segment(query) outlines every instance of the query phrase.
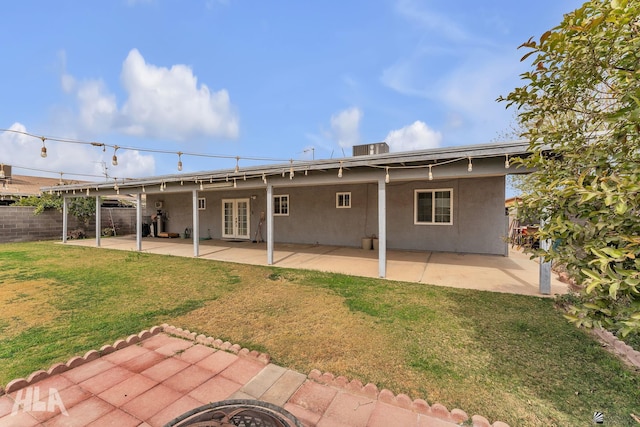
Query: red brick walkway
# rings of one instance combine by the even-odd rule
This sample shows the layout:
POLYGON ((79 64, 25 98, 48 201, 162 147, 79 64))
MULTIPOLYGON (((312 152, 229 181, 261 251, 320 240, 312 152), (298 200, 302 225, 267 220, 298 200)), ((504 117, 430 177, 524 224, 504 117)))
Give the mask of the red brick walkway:
MULTIPOLYGON (((361 426, 445 427, 458 425, 470 419, 462 410, 448 411, 443 405, 435 404, 430 406, 422 399, 413 400, 402 394, 396 396, 388 390, 380 390, 374 385, 314 371, 306 375, 269 363, 269 356, 191 333, 165 325, 164 332, 158 327, 102 348, 101 352, 91 351, 64 364, 53 365, 48 371, 38 371, 26 379, 18 379, 9 383, 0 399, 0 427, 61 426, 106 427, 162 426, 183 413, 208 403, 228 399, 256 399, 284 407, 306 426, 356 427, 361 426)), ((490 423, 480 415, 471 418, 473 426, 488 427, 490 423)), ((507 426, 500 422, 494 422, 493 427, 507 426)))

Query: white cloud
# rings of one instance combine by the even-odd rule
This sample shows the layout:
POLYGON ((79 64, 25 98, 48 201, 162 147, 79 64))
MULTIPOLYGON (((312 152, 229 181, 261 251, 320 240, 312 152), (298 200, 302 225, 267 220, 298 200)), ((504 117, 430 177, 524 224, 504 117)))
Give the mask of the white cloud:
POLYGON ((333 136, 338 143, 339 146, 343 148, 359 144, 360 139, 359 132, 359 123, 364 114, 357 107, 353 107, 332 115, 330 123, 333 136))
POLYGON ((206 137, 237 138, 239 133, 239 120, 231 105, 228 92, 224 89, 211 92, 207 85, 200 83, 189 66, 178 64, 170 68, 160 67, 147 63, 138 50, 132 49, 122 65, 121 79, 127 97, 120 109, 116 97, 100 79, 79 80, 64 71, 64 53, 61 59, 63 63, 61 86, 65 92, 74 94, 78 103, 78 118, 86 133, 97 134, 111 132, 117 132, 142 137, 152 137, 167 140, 184 141, 191 138, 206 137))
POLYGON ((205 84, 198 85, 197 78, 187 65, 175 65, 170 68, 158 67, 147 63, 137 49, 132 49, 124 62, 121 78, 129 97, 122 108, 121 114, 124 125, 123 130, 130 135, 149 136, 182 140, 196 136, 213 136, 229 138, 237 138, 239 131, 238 118, 232 110, 228 93, 225 89, 212 93, 205 84))
POLYGON ((385 141, 393 152, 402 151, 420 150, 439 147, 442 137, 441 133, 432 129, 422 121, 415 121, 414 123, 397 130, 393 130, 386 136, 385 141))
POLYGON ((113 121, 117 117, 118 111, 115 95, 109 94, 103 82, 98 80, 80 82, 77 86, 77 97, 80 109, 80 119, 85 128, 89 129, 93 132, 101 133, 111 129, 113 121))
POLYGON ((474 38, 459 25, 449 19, 445 16, 423 8, 421 3, 418 3, 414 0, 398 0, 395 4, 395 8, 398 14, 403 17, 408 21, 416 23, 424 29, 452 41, 467 41, 474 38))

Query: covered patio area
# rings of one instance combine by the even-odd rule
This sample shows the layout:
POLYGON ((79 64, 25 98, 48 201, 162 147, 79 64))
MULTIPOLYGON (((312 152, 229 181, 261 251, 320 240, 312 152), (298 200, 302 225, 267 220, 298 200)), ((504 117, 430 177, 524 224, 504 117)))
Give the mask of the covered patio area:
MULTIPOLYGON (((387 280, 393 280, 469 289, 537 296, 541 296, 539 289, 539 263, 517 249, 511 249, 508 256, 419 251, 404 251, 387 249, 387 280)), ((314 270, 366 277, 378 278, 378 262, 377 251, 367 250, 352 247, 275 243, 273 266, 278 267, 314 270)), ((254 265, 267 265, 267 243, 254 243, 247 241, 211 240, 200 240, 199 258, 220 261, 254 265)), ((191 239, 146 237, 141 252, 186 257, 194 257, 191 239)), ((130 251, 137 251, 136 235, 101 238, 100 248, 130 251)), ((567 285, 561 282, 552 274, 550 296, 567 293, 567 285)), ((67 240, 66 244, 95 247, 95 239, 67 240)))

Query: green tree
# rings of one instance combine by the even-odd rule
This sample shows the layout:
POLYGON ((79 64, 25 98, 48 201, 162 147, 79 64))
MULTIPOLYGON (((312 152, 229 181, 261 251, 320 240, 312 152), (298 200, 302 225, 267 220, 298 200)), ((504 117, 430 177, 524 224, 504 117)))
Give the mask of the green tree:
MULTIPOLYGON (((55 209, 59 211, 63 211, 63 197, 55 194, 44 193, 40 196, 32 196, 21 199, 15 204, 21 206, 35 206, 34 214, 39 215, 47 209, 55 209)), ((91 197, 76 197, 70 199, 68 205, 68 212, 80 221, 84 226, 88 226, 90 220, 95 213, 96 207, 95 198, 91 197)))
POLYGON ((640 2, 625 0, 591 0, 565 16, 560 25, 544 33, 537 41, 532 39, 520 46, 528 51, 521 60, 531 61, 532 69, 521 76, 525 84, 498 100, 518 109, 518 119, 524 131, 521 136, 529 140, 532 155, 520 160, 524 165, 535 169, 532 189, 524 198, 523 215, 540 218, 542 223, 538 238, 554 242, 548 250, 539 249, 538 254, 566 265, 569 272, 581 286, 581 302, 572 307, 567 315, 570 320, 586 327, 599 326, 619 330, 623 335, 640 332, 640 43, 640 2))

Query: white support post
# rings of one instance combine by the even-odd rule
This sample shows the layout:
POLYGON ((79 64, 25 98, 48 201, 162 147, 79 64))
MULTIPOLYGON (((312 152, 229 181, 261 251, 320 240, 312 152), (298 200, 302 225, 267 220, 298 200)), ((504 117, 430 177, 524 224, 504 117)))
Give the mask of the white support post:
POLYGON ((378 246, 379 268, 379 278, 386 278, 386 210, 386 184, 384 178, 380 178, 378 182, 378 246))
POLYGON ((194 257, 199 257, 199 221, 198 198, 198 190, 193 189, 192 194, 192 199, 193 221, 192 219, 193 225, 192 235, 193 237, 193 243, 194 257))
POLYGON ((273 205, 273 187, 271 183, 268 183, 267 188, 267 254, 267 265, 274 265, 274 228, 273 205))
POLYGON ((137 193, 136 196, 136 247, 137 251, 142 251, 142 197, 141 193, 137 193))
MULTIPOLYGON (((540 264, 539 271, 539 292, 544 295, 551 295, 551 273, 552 261, 545 262, 543 257, 540 257, 539 264, 540 264)), ((547 238, 547 240, 540 241, 540 248, 545 251, 549 250, 551 246, 551 242, 547 238)), ((545 223, 541 223, 541 227, 543 227, 545 223)))
POLYGON ((101 197, 96 195, 95 200, 96 198, 96 204, 95 202, 96 208, 96 222, 95 226, 96 240, 96 247, 100 247, 101 245, 101 197))
POLYGON ((63 220, 62 241, 63 243, 67 243, 68 230, 68 199, 67 197, 63 197, 63 220))

